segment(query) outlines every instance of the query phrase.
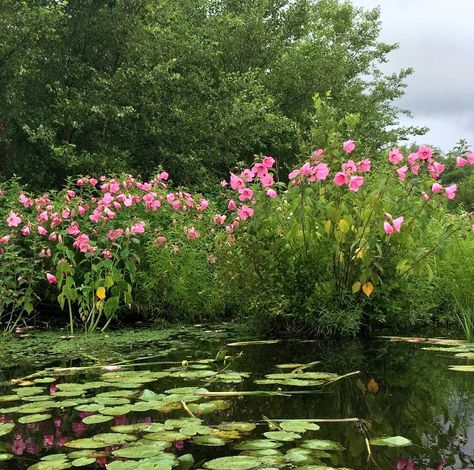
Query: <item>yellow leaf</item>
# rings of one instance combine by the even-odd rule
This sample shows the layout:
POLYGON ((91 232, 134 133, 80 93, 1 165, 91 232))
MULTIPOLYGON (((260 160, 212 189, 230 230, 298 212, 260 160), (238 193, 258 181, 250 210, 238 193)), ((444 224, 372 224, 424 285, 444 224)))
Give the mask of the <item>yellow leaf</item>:
POLYGON ((329 234, 332 226, 332 224, 331 220, 326 220, 326 222, 324 224, 324 228, 327 234, 329 234))
POLYGON ((373 284, 371 282, 367 282, 362 285, 362 290, 367 297, 370 297, 373 292, 374 288, 373 284))
POLYGON ((349 222, 345 219, 341 219, 339 222, 338 227, 339 231, 344 234, 348 232, 350 228, 349 222))
POLYGON ((375 394, 376 393, 379 391, 379 386, 377 382, 376 382, 374 378, 371 378, 367 385, 367 390, 370 392, 375 394))
POLYGON ((98 287, 96 291, 96 295, 99 299, 103 300, 106 296, 106 291, 104 287, 98 287))
POLYGON ((356 293, 359 292, 362 286, 361 282, 359 280, 352 285, 352 293, 356 293))

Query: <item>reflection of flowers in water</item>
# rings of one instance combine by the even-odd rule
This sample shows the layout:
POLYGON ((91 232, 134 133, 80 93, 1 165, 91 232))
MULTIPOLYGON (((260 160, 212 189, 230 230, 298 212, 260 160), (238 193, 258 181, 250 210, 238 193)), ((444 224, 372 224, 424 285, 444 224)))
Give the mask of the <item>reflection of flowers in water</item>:
POLYGON ((30 436, 26 441, 26 449, 27 453, 34 455, 36 455, 38 452, 39 448, 37 444, 33 442, 32 438, 30 436))
MULTIPOLYGON (((416 468, 413 459, 410 458, 406 460, 402 459, 399 459, 396 464, 396 470, 415 470, 416 468)), ((445 460, 442 456, 437 463, 436 466, 436 470, 442 470, 445 468, 446 462, 445 460)))
POLYGON ((114 425, 118 426, 127 424, 129 421, 127 416, 125 415, 120 415, 122 416, 118 416, 114 417, 114 425))
POLYGON ((51 447, 54 445, 54 435, 50 434, 45 434, 43 437, 43 444, 46 448, 51 447))
POLYGON ((79 421, 80 422, 73 422, 71 426, 72 432, 76 435, 81 435, 86 430, 86 426, 83 422, 79 421))
POLYGON ((13 442, 11 446, 11 449, 14 454, 19 456, 23 454, 26 449, 26 444, 20 434, 16 434, 13 442))

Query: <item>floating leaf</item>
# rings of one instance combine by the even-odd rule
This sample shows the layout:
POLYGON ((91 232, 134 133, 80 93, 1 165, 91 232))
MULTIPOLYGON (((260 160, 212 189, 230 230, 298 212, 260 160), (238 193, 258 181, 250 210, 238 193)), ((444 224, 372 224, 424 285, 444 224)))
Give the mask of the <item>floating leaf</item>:
POLYGON ((403 447, 412 445, 412 441, 402 436, 392 436, 394 437, 378 438, 370 440, 370 444, 374 446, 400 447, 403 447))
POLYGON ((227 344, 227 346, 234 347, 249 346, 258 345, 275 344, 281 342, 281 340, 257 340, 255 341, 250 341, 236 342, 227 344))
POLYGON ((117 457, 133 459, 140 459, 159 456, 163 455, 165 447, 169 444, 163 442, 162 445, 158 445, 158 441, 155 445, 143 445, 129 446, 113 451, 112 454, 117 457))
POLYGON ((259 458, 251 456, 231 456, 229 457, 223 457, 219 458, 209 461, 204 464, 204 468, 211 470, 247 470, 255 468, 261 466, 261 461, 259 458))
POLYGON ((223 439, 209 435, 204 435, 202 436, 194 437, 192 441, 193 443, 198 445, 215 447, 216 446, 221 446, 226 445, 227 441, 223 439))
POLYGON ((111 416, 106 416, 99 414, 94 415, 88 416, 82 419, 82 422, 87 425, 99 424, 102 423, 107 422, 113 419, 113 417, 111 416))
POLYGON ((58 461, 42 461, 35 464, 29 467, 28 466, 28 470, 63 470, 72 467, 72 463, 68 461, 62 460, 58 461))
POLYGON ((301 446, 308 449, 319 450, 342 450, 343 448, 340 444, 334 441, 328 440, 324 440, 314 439, 312 440, 306 440, 301 446))
POLYGON ((277 441, 290 442, 301 438, 301 436, 300 435, 293 432, 283 431, 270 431, 263 434, 269 439, 277 441))
POLYGON ((303 420, 292 420, 290 421, 286 421, 279 423, 281 428, 285 431, 295 432, 299 433, 303 433, 309 430, 316 431, 320 429, 320 426, 314 423, 310 423, 303 420))
POLYGON ((256 427, 256 425, 252 423, 246 422, 232 422, 230 423, 223 423, 217 426, 219 430, 220 429, 226 431, 233 430, 241 432, 249 432, 253 431, 256 427))
POLYGON ((9 460, 15 457, 14 456, 14 455, 7 453, 0 453, 0 461, 4 461, 9 460))
POLYGON ((8 434, 14 429, 15 425, 14 423, 0 423, 0 436, 2 436, 8 434))
POLYGON ((148 440, 158 441, 171 442, 186 440, 189 436, 179 432, 171 431, 160 431, 153 433, 147 434, 143 437, 148 440))
POLYGON ((257 439, 245 441, 234 446, 235 449, 240 450, 251 450, 272 449, 280 448, 283 444, 279 442, 272 441, 268 439, 257 439))
POLYGON ((51 418, 51 414, 34 414, 30 415, 24 416, 18 419, 18 422, 22 424, 27 424, 39 422, 44 421, 51 418))
POLYGON ((95 458, 89 458, 84 457, 76 459, 72 462, 73 467, 81 467, 93 464, 97 461, 96 460, 95 458))

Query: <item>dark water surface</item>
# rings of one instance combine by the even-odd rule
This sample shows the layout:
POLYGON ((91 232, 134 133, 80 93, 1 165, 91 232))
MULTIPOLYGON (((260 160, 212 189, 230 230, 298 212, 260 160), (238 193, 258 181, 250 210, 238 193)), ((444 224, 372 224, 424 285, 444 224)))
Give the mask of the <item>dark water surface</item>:
MULTIPOLYGON (((169 370, 171 375, 124 388, 131 403, 136 403, 144 388, 159 393, 178 387, 202 386, 210 391, 247 391, 262 390, 295 392, 278 396, 243 396, 200 398, 197 404, 219 399, 228 401, 227 408, 200 415, 198 410, 193 413, 214 428, 224 422, 239 421, 257 423, 255 430, 222 446, 203 446, 186 439, 169 444, 168 449, 177 456, 189 453, 194 457, 193 469, 205 468, 205 462, 219 457, 240 455, 242 451, 233 448, 238 443, 259 437, 270 429, 267 420, 294 419, 335 419, 360 418, 353 422, 321 422, 319 431, 308 431, 292 442, 283 442, 279 450, 283 456, 289 448, 298 447, 308 439, 328 439, 340 443, 345 450, 330 451, 321 461, 330 468, 370 469, 414 469, 418 470, 459 469, 474 469, 474 373, 451 371, 448 366, 454 364, 469 364, 468 359, 453 356, 455 352, 421 349, 433 345, 425 343, 392 342, 385 339, 338 341, 285 341, 272 344, 230 346, 220 353, 236 358, 212 363, 192 364, 194 360, 211 359, 229 342, 247 338, 224 326, 210 329, 203 327, 184 328, 155 340, 148 338, 145 343, 113 343, 105 337, 100 348, 84 346, 82 351, 61 355, 45 350, 29 355, 28 340, 15 339, 14 354, 11 349, 0 350, 0 396, 11 395, 16 388, 43 387, 32 396, 50 395, 54 401, 69 400, 65 407, 55 407, 42 412, 51 415, 47 420, 29 424, 19 424, 17 419, 29 415, 11 409, 29 401, 0 401, 0 423, 12 422, 16 425, 11 432, 0 437, 0 453, 13 453, 13 458, 0 463, 0 469, 25 470, 49 454, 68 454, 79 449, 67 448, 67 441, 111 432, 111 426, 139 422, 162 422, 171 418, 189 417, 179 400, 166 410, 130 411, 114 415, 108 423, 83 425, 84 412, 77 411, 71 402, 81 398, 86 402, 99 393, 123 389, 114 387, 88 389, 71 397, 56 396, 63 383, 88 383, 105 379, 103 365, 131 361, 119 371, 136 371, 136 375, 169 370), (291 369, 278 369, 275 365, 289 363, 307 364, 316 361, 321 362, 304 372, 359 373, 325 385, 300 387, 288 385, 256 384, 255 380, 264 379, 266 374, 291 372, 291 369), (215 377, 177 377, 182 371, 219 371, 226 368, 225 374, 235 371, 250 373, 239 383, 223 383, 215 377), (372 458, 368 459, 366 440, 386 436, 402 436, 412 441, 411 446, 396 448, 371 446, 372 458), (67 367, 90 366, 94 368, 72 374, 50 370, 12 386, 9 380, 26 376, 49 367, 67 367), (53 383, 30 383, 43 377, 55 378, 53 383), (175 360, 177 364, 156 363, 175 360)), ((105 468, 106 463, 119 459, 109 454, 122 446, 110 446, 90 451, 97 459, 95 463, 82 467, 86 469, 105 468)), ((261 465, 254 468, 283 469, 298 468, 296 464, 282 461, 261 465)), ((70 468, 72 460, 64 457, 62 465, 44 462, 40 469, 70 468)), ((192 407, 188 393, 183 401, 192 407)), ((115 383, 127 381, 119 377, 115 383)), ((299 468, 325 468, 319 466, 299 468)))

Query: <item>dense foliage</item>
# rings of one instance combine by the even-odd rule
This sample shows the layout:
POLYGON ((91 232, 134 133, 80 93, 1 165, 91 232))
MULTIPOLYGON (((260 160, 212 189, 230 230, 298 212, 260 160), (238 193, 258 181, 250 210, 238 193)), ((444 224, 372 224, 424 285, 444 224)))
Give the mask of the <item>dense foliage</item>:
POLYGON ((339 118, 347 112, 360 114, 362 123, 358 130, 367 148, 376 149, 408 133, 397 126, 397 109, 390 103, 403 93, 403 80, 410 70, 387 76, 380 73, 378 66, 396 46, 382 43, 378 40, 380 26, 378 10, 366 11, 337 0, 196 0, 155 2, 150 0, 34 0, 26 2, 6 0, 0 5, 0 174, 9 177, 17 174, 26 182, 42 188, 61 187, 67 175, 130 172, 148 179, 158 165, 165 166, 178 184, 207 186, 240 161, 247 161, 257 152, 277 154, 282 167, 293 163, 312 126, 313 95, 330 93, 339 118))

